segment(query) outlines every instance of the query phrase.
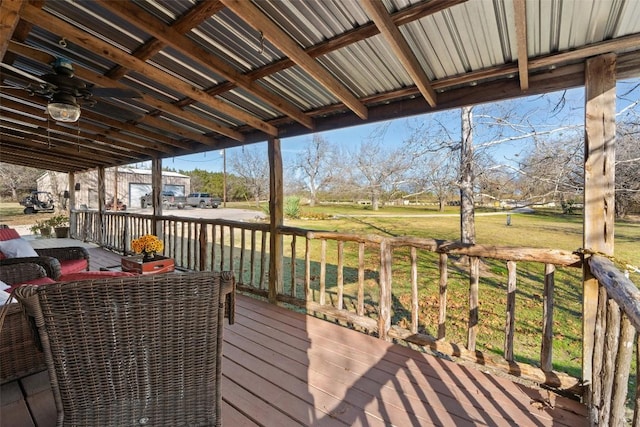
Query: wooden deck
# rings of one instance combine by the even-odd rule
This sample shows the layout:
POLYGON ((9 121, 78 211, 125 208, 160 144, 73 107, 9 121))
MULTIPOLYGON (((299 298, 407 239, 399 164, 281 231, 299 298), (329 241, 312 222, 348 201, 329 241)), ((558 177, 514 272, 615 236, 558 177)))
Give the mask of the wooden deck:
MULTIPOLYGON (((577 402, 540 390, 532 389, 504 378, 486 374, 481 371, 386 342, 328 322, 266 303, 250 297, 239 296, 237 300, 236 323, 225 327, 223 374, 223 425, 232 427, 247 426, 455 426, 489 425, 496 426, 587 426, 585 407, 577 402)), ((39 426, 54 425, 53 401, 36 403, 32 396, 27 396, 39 426)), ((120 256, 100 249, 91 249, 91 269, 117 264, 120 256)), ((30 416, 17 423, 5 424, 9 407, 3 402, 2 426, 33 426, 30 416)))

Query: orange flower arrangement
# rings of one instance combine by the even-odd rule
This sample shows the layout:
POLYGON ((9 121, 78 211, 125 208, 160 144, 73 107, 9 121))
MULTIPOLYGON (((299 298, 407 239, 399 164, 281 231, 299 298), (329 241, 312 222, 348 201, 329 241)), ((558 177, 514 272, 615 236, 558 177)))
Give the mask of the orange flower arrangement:
POLYGON ((144 235, 139 238, 132 241, 132 249, 137 253, 143 253, 146 257, 154 254, 163 250, 164 248, 163 242, 155 235, 144 235))

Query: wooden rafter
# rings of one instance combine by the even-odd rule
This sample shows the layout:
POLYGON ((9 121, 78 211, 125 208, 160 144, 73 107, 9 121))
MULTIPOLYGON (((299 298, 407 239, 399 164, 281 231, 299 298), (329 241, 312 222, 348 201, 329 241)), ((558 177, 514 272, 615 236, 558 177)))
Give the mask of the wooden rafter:
MULTIPOLYGON (((170 27, 178 33, 183 34, 200 24, 204 20, 221 10, 224 6, 216 0, 200 2, 186 12, 183 16, 179 17, 170 27)), ((164 47, 165 44, 156 38, 152 38, 145 43, 133 52, 133 55, 139 59, 144 61, 150 58, 164 47)), ((115 80, 122 78, 129 70, 121 65, 117 65, 105 75, 115 80)))
POLYGON ((20 111, 26 114, 20 114, 10 111, 4 111, 2 117, 27 123, 38 128, 47 129, 57 132, 69 133, 72 139, 80 138, 97 141, 110 146, 116 151, 120 149, 135 152, 139 154, 160 154, 160 152, 152 150, 149 144, 145 144, 137 137, 125 138, 121 135, 110 133, 101 127, 87 123, 83 123, 81 128, 77 129, 72 129, 68 126, 63 126, 55 122, 35 118, 29 116, 42 116, 44 111, 21 103, 3 98, 2 104, 7 110, 20 111), (119 135, 121 139, 117 139, 119 135))
MULTIPOLYGON (((21 17, 27 21, 37 25, 55 34, 64 34, 65 38, 91 51, 99 52, 113 61, 142 74, 168 87, 172 87, 224 114, 238 119, 259 130, 271 135, 277 135, 276 128, 248 113, 232 106, 227 103, 209 95, 202 90, 142 61, 135 57, 51 15, 36 8, 25 5, 21 17)), ((239 137, 229 129, 220 126, 217 133, 233 138, 239 137)))
POLYGON ((250 2, 241 0, 221 0, 225 5, 256 30, 261 31, 270 42, 289 57, 312 77, 323 85, 327 90, 333 94, 362 119, 367 119, 367 108, 343 85, 332 75, 316 61, 312 58, 287 34, 250 2))
MULTIPOLYGON (((149 95, 142 94, 140 100, 151 107, 187 121, 211 130, 215 132, 220 126, 194 113, 183 110, 172 104, 157 99, 149 95)), ((128 86, 87 69, 78 65, 74 65, 74 71, 76 76, 84 80, 98 85, 104 87, 129 88, 128 86)), ((16 42, 11 42, 9 46, 10 51, 39 61, 43 63, 51 63, 55 58, 47 53, 16 42)), ((216 140, 196 133, 184 134, 184 138, 195 140, 203 144, 215 147, 216 140)), ((239 132, 228 129, 226 129, 227 136, 240 141, 242 140, 242 136, 239 132)), ((187 148, 186 144, 176 141, 170 144, 180 148, 187 148)))
POLYGON ((100 0, 100 4, 107 9, 134 24, 139 28, 152 35, 166 45, 170 46, 199 63, 203 70, 209 70, 221 75, 251 93, 258 98, 297 121, 309 129, 313 128, 313 120, 288 101, 257 84, 214 55, 210 53, 192 40, 172 28, 165 25, 153 16, 132 3, 100 0))
POLYGON ((436 104, 436 95, 426 74, 409 45, 397 26, 393 22, 384 4, 379 0, 363 0, 361 4, 369 16, 374 22, 383 35, 386 41, 391 47, 393 51, 420 91, 423 96, 433 108, 436 104))
MULTIPOLYGON (((320 43, 305 49, 305 51, 310 57, 315 58, 319 57, 361 41, 374 36, 381 32, 374 23, 367 23, 320 43)), ((408 23, 433 14, 449 8, 455 5, 467 2, 469 0, 433 0, 427 3, 418 3, 396 12, 391 15, 391 19, 396 26, 404 25, 408 23)), ((293 61, 288 58, 284 58, 251 71, 246 74, 251 80, 256 80, 284 70, 295 65, 293 61)), ((232 82, 225 82, 207 91, 209 93, 213 95, 220 94, 234 88, 235 84, 232 82)))
POLYGON ((6 53, 9 41, 11 39, 20 19, 20 11, 24 4, 24 0, 3 0, 0 4, 0 61, 2 61, 6 53))
POLYGON ((514 0, 514 16, 516 31, 518 52, 517 56, 518 60, 518 67, 521 89, 523 92, 528 90, 529 86, 528 60, 527 37, 526 9, 525 0, 514 0))

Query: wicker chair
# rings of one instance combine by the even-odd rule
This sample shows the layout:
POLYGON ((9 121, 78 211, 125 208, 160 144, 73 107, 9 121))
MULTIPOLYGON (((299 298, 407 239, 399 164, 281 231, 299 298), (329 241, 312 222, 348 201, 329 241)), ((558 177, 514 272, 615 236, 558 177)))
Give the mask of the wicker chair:
MULTIPOLYGON (((0 259, 0 266, 11 264, 30 262, 39 264, 46 270, 47 276, 57 281, 61 275, 76 272, 83 269, 89 272, 90 266, 90 254, 86 248, 77 246, 71 247, 41 248, 34 249, 38 256, 34 257, 4 258, 0 259)), ((17 231, 4 225, 0 225, 0 240, 8 240, 15 239, 20 237, 17 231)))
MULTIPOLYGON (((45 370, 46 366, 43 353, 36 343, 35 331, 19 304, 15 303, 3 306, 0 315, 0 384, 37 372, 45 370)), ((46 277, 46 273, 42 266, 32 263, 23 263, 0 266, 0 280, 8 284, 20 283, 31 280, 46 277)))
POLYGON ((27 285, 17 289, 16 296, 35 320, 43 346, 58 414, 57 425, 90 425, 111 426, 134 425, 221 425, 221 402, 220 385, 221 373, 223 302, 221 294, 235 288, 233 273, 196 272, 181 274, 163 274, 61 283, 39 287, 27 285))

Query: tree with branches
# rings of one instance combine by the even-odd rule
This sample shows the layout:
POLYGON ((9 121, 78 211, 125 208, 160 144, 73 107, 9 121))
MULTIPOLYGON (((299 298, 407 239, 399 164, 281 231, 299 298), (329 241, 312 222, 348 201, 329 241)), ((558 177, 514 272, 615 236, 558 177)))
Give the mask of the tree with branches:
POLYGON ((263 147, 250 146, 234 152, 230 155, 229 164, 232 171, 239 176, 242 183, 247 190, 246 198, 252 198, 258 207, 261 200, 266 199, 269 195, 269 166, 268 159, 263 147))
POLYGON ((314 134, 312 139, 307 143, 303 151, 298 154, 294 162, 294 168, 299 174, 299 178, 300 186, 306 189, 310 196, 310 206, 314 206, 318 201, 319 192, 327 188, 332 183, 336 166, 339 162, 335 146, 319 134, 314 134))
POLYGON ((398 189, 399 185, 405 182, 407 172, 414 158, 408 152, 401 147, 397 149, 389 149, 383 145, 384 136, 388 127, 388 123, 376 128, 359 146, 350 156, 353 160, 353 168, 354 178, 369 194, 373 210, 379 210, 382 195, 386 192, 391 194, 398 189))

